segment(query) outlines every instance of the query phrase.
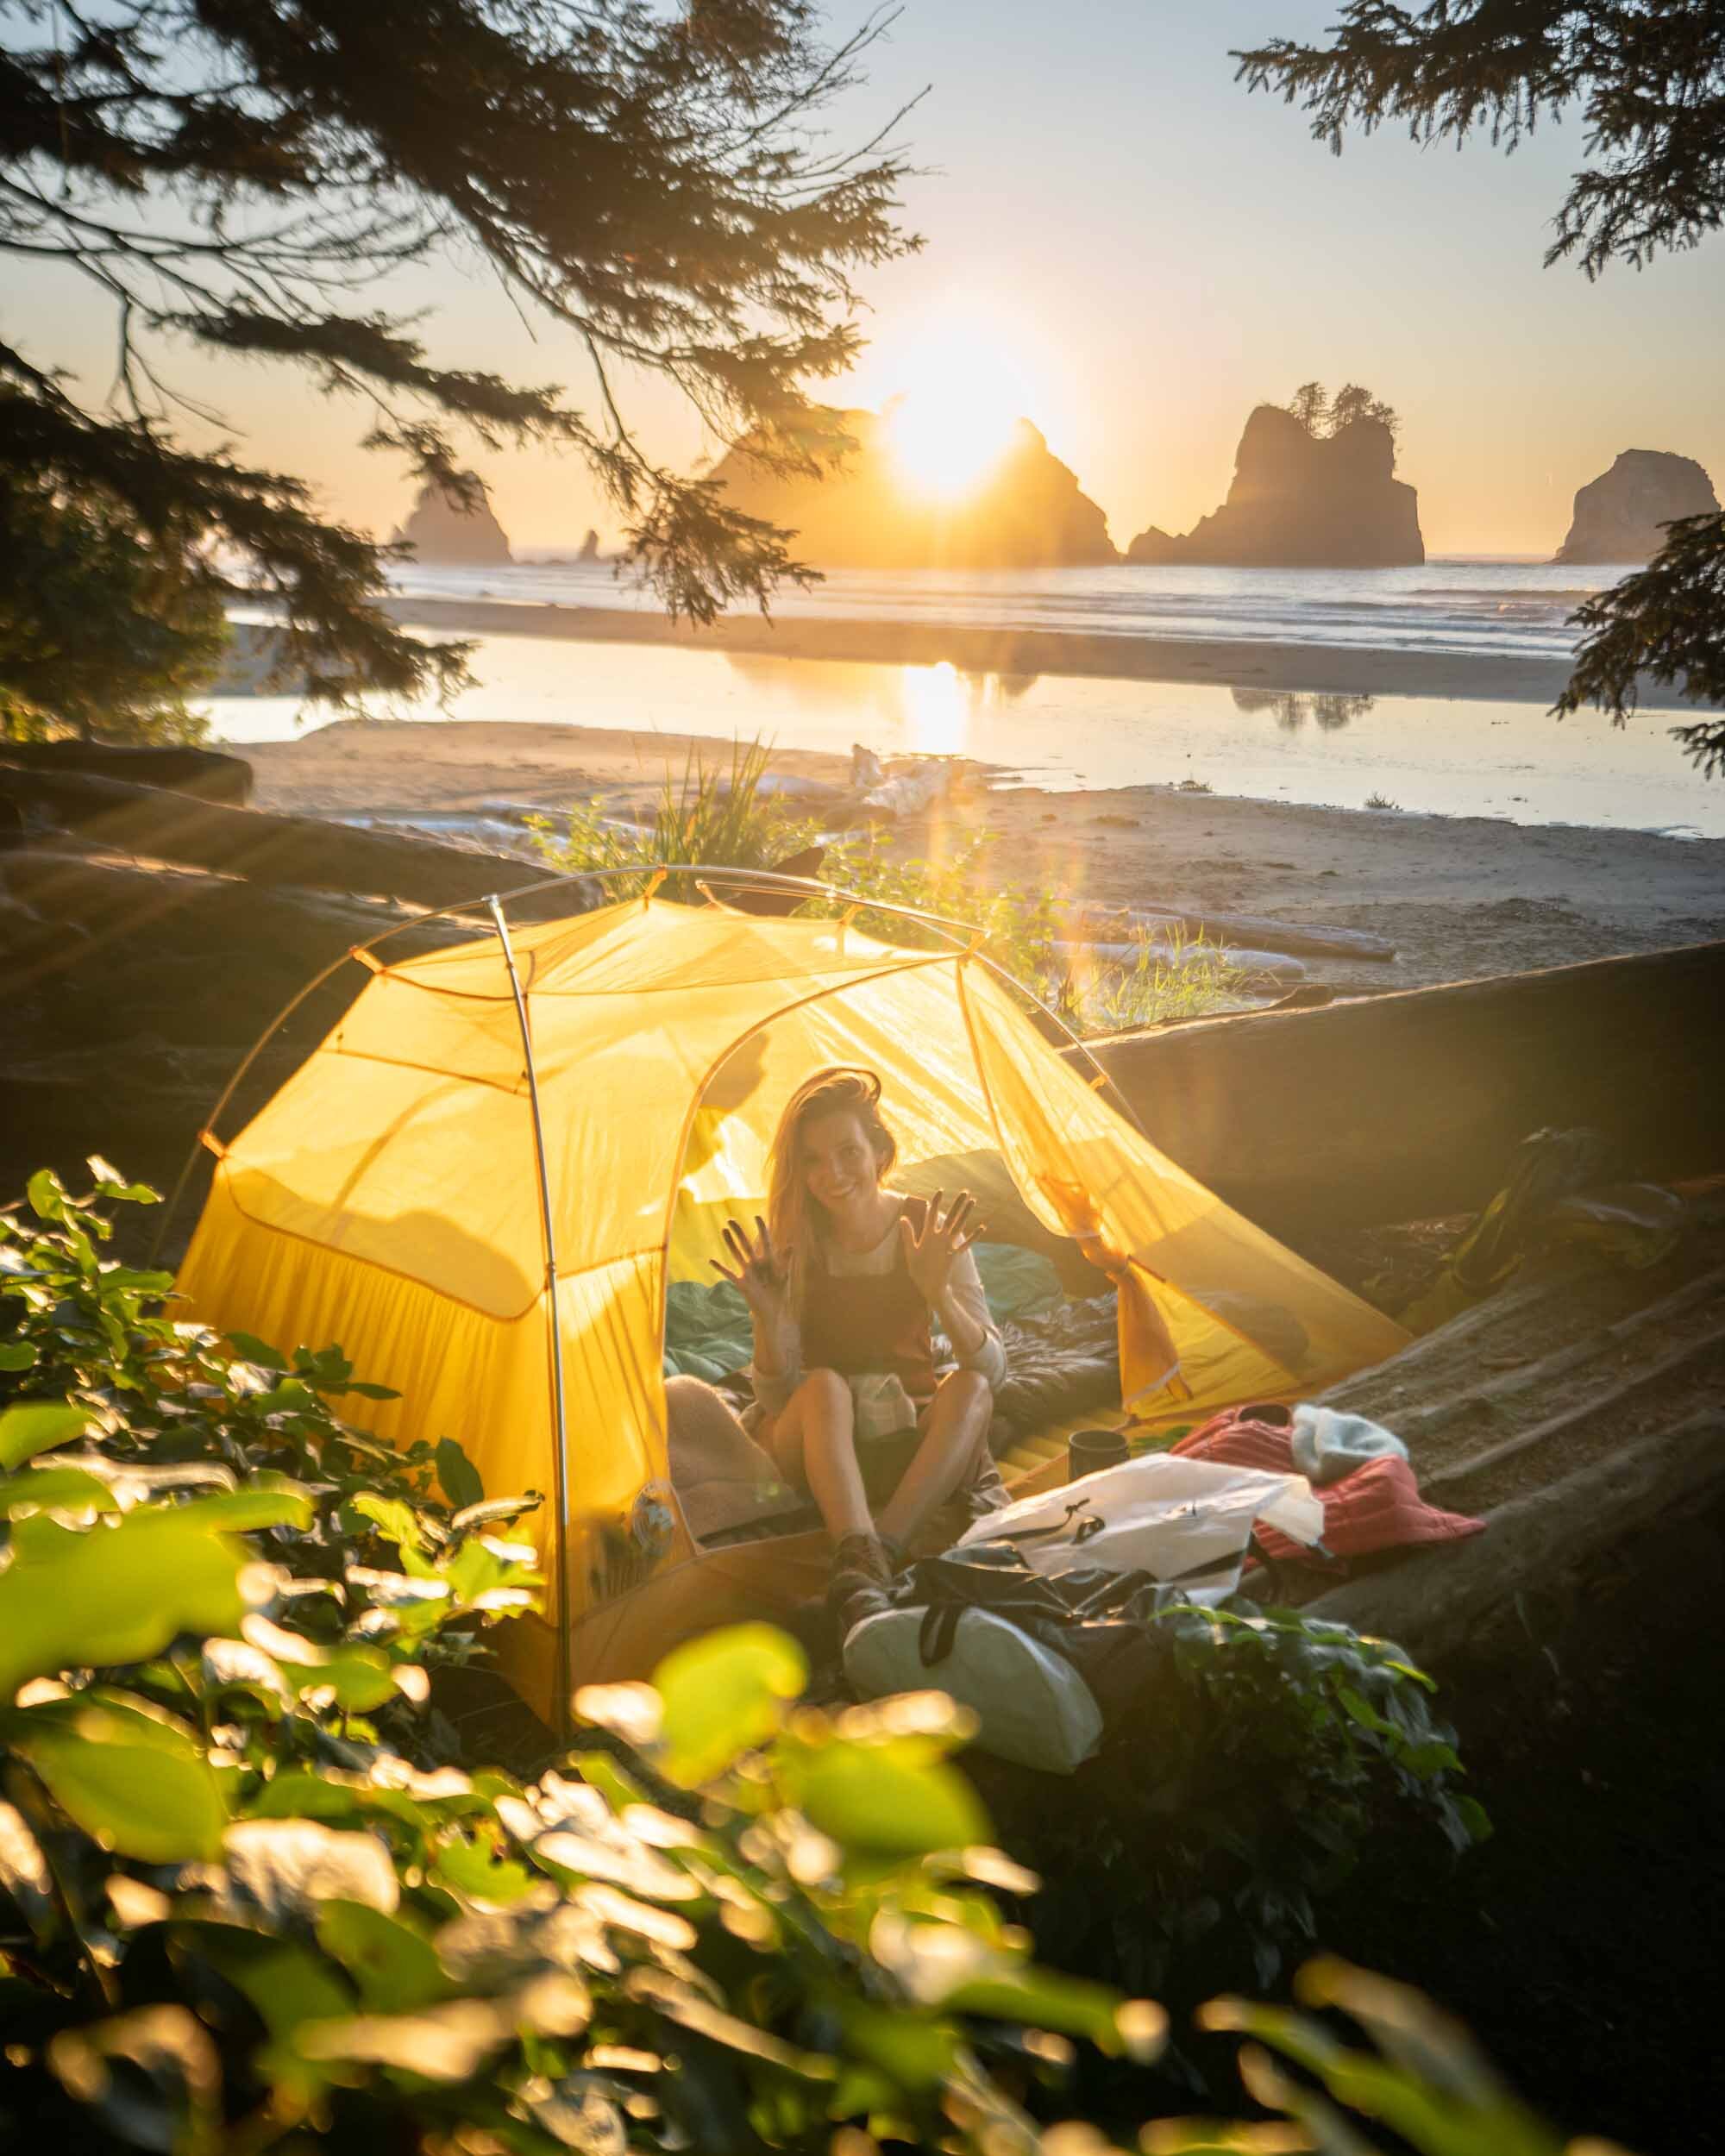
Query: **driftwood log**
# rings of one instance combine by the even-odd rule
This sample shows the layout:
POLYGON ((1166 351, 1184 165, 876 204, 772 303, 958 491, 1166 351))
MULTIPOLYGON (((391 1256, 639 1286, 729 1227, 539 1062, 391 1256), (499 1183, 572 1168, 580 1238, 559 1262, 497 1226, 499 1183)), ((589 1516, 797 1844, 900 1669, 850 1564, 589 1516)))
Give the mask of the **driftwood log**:
POLYGON ((1326 1008, 1228 1017, 1088 1043, 1157 1144, 1201 1181, 1271 1232, 1297 1242, 1308 1235, 1476 1209, 1500 1186, 1516 1144, 1540 1126, 1593 1125, 1616 1146, 1622 1173, 1661 1180, 1725 1167, 1725 942, 1333 1003, 1326 1008))
POLYGON ((1725 1407, 1698 1411, 1661 1433, 1487 1513, 1487 1532, 1468 1541, 1414 1552, 1394 1568, 1338 1587, 1307 1606, 1304 1616, 1343 1623, 1363 1633, 1394 1639, 1421 1664, 1440 1664, 1499 1639, 1516 1626, 1531 1596, 1562 1596, 1600 1558, 1675 1517, 1702 1513, 1725 1492, 1725 1407))
POLYGON ((1122 935, 1145 935, 1164 941, 1171 935, 1203 937, 1211 943, 1292 955, 1381 962, 1393 962, 1397 954, 1395 943, 1365 931, 1322 924, 1288 922, 1265 917, 1182 910, 1150 901, 1127 907, 1113 908, 1088 906, 1068 912, 1069 931, 1095 941, 1122 935))
POLYGON ((250 763, 227 752, 185 745, 116 744, 68 739, 40 743, 6 742, 0 752, 7 760, 28 770, 53 774, 84 774, 198 796, 210 800, 242 806, 249 798, 253 776, 250 763))
MULTIPOLYGON (((218 1094, 258 1036, 309 981, 357 943, 398 925, 392 948, 402 956, 474 933, 471 924, 431 920, 378 901, 265 886, 36 848, 0 854, 0 970, 7 996, 0 1032, 0 1183, 10 1194, 34 1168, 47 1163, 77 1183, 86 1154, 101 1150, 159 1188, 171 1184, 218 1094)), ((341 967, 273 1040, 226 1127, 231 1131, 274 1090, 336 1021, 369 975, 354 963, 341 967)))
MULTIPOLYGON (((273 887, 356 893, 393 899, 430 909, 469 904, 493 893, 505 895, 543 879, 547 872, 530 862, 373 830, 361 830, 320 819, 225 805, 157 788, 74 771, 27 768, 9 758, 0 759, 0 800, 47 816, 94 845, 273 887)), ((596 902, 596 887, 570 881, 509 909, 524 918, 553 918, 584 910, 596 902)))

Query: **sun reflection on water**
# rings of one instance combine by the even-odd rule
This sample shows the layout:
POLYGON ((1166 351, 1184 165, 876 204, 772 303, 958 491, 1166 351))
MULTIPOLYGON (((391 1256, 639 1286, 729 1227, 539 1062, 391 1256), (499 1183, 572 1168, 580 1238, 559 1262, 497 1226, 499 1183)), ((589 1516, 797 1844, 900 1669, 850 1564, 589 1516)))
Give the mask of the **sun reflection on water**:
POLYGON ((900 693, 906 748, 917 754, 956 755, 966 753, 972 699, 969 684, 950 661, 929 665, 904 665, 900 669, 900 693))

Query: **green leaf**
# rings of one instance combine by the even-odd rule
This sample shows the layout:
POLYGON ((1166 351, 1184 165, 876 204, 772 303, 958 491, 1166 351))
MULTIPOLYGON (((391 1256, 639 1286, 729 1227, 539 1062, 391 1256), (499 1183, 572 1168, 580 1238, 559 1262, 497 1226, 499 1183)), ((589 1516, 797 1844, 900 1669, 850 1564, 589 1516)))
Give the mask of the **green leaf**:
POLYGON ((71 1441, 83 1433, 90 1420, 89 1411, 62 1401, 22 1401, 0 1412, 0 1468, 9 1471, 41 1452, 71 1441))
POLYGON ((236 1926, 196 1921, 176 1926, 177 1934, 186 1946, 233 1984, 254 2006, 266 2027, 277 2037, 290 2036, 301 2022, 350 2014, 354 2002, 352 1993, 328 1962, 308 1947, 236 1926))
POLYGON ((59 1178, 50 1169, 41 1169, 30 1176, 26 1186, 26 1196, 32 1209, 41 1219, 64 1219, 67 1208, 67 1194, 59 1178))
POLYGON ((219 1858, 227 1815, 218 1780, 191 1731, 164 1716, 104 1699, 89 1702, 72 1698, 24 1710, 15 1724, 14 1743, 66 1812, 87 1833, 122 1856, 159 1864, 219 1858))
POLYGON ((310 1495, 301 1487, 285 1484, 277 1488, 252 1485, 213 1495, 199 1501, 199 1514, 211 1525, 235 1532, 254 1532, 284 1525, 304 1530, 311 1525, 314 1509, 310 1495))
POLYGON ((118 1169, 99 1155, 91 1155, 85 1160, 93 1180, 97 1194, 110 1200, 147 1204, 160 1203, 160 1194, 148 1185, 127 1180, 118 1169))
POLYGON ((399 1499, 362 1492, 348 1500, 344 1509, 373 1524, 385 1540, 392 1542, 405 1554, 424 1555, 424 1545, 418 1522, 411 1507, 399 1499))
POLYGON ((284 1373, 289 1368, 286 1357, 275 1347, 249 1332, 236 1331, 225 1336, 244 1359, 263 1369, 284 1373))
POLYGON ((410 2011, 450 1996, 455 1989, 444 1972, 431 1944, 399 1919, 365 1903, 333 1899, 320 1908, 316 1927, 318 1941, 327 1953, 354 1977, 367 2007, 384 2012, 410 2011))
POLYGON ((11 1564, 0 1573, 0 1702, 9 1700, 25 1680, 71 1669, 116 1666, 147 1660, 184 1631, 203 1637, 237 1634, 246 1602, 238 1581, 248 1554, 243 1545, 204 1526, 197 1503, 141 1507, 110 1524, 78 1532, 40 1514, 25 1522, 28 1536, 15 1530, 11 1564))
POLYGON ((0 1343, 0 1371, 18 1371, 34 1367, 38 1358, 36 1346, 27 1341, 0 1343))
POLYGON ((0 1480, 0 1517, 10 1518, 25 1513, 56 1510, 116 1512, 119 1503, 106 1482, 82 1469, 68 1466, 32 1470, 0 1480))
POLYGON ((452 1839, 439 1851, 433 1874, 469 1901, 505 1906, 534 1891, 537 1881, 524 1865, 503 1855, 496 1838, 482 1831, 472 1840, 452 1839))
POLYGON ((837 1843, 847 1855, 868 1859, 901 1858, 988 1841, 989 1825, 974 1791, 957 1771, 929 1755, 926 1745, 913 1739, 864 1745, 837 1739, 800 1752, 787 1777, 808 1822, 837 1843))
POLYGON ((725 1628, 681 1645, 658 1665, 651 1680, 663 1703, 662 1738, 667 1748, 666 1770, 674 1779, 693 1785, 721 1773, 743 1752, 767 1741, 781 1725, 786 1703, 800 1696, 807 1677, 806 1661, 796 1642, 768 1625, 756 1623, 725 1628))
POLYGON ((485 1495, 484 1486, 480 1473, 457 1441, 446 1436, 439 1440, 436 1454, 437 1479, 453 1510, 460 1511, 483 1502, 485 1495))

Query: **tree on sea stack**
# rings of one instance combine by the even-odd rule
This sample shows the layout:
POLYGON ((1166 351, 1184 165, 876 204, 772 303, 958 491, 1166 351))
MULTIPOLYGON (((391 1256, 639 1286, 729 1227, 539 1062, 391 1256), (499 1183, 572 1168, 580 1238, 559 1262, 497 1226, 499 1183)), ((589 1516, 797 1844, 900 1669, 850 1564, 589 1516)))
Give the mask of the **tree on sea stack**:
MULTIPOLYGON (((1661 252, 1690 249, 1725 225, 1725 7, 1712 0, 1438 0, 1417 12, 1383 0, 1349 0, 1323 46, 1281 40, 1233 54, 1248 89, 1277 91, 1310 114, 1313 135, 1339 154, 1350 123, 1369 133, 1385 121, 1404 122, 1419 141, 1482 135, 1509 151, 1540 121, 1579 107, 1587 159, 1559 210, 1546 264, 1574 258, 1591 279, 1614 263, 1640 268, 1661 252)), ((1594 703, 1621 723, 1635 707, 1642 673, 1702 702, 1725 705, 1725 512, 1670 523, 1665 544, 1647 567, 1581 607, 1573 624, 1586 632, 1571 680, 1554 709, 1562 716, 1594 703)), ((1725 718, 1697 721, 1673 730, 1706 774, 1725 774, 1725 718)))
POLYGON ((817 112, 852 84, 880 18, 833 49, 819 41, 810 0, 689 0, 672 9, 605 0, 128 0, 124 6, 16 0, 0 25, 0 253, 77 270, 111 305, 116 367, 110 392, 92 397, 15 321, 0 343, 0 531, 29 530, 30 545, 9 545, 0 588, 0 729, 69 724, 135 732, 210 673, 209 626, 235 588, 267 595, 285 620, 284 669, 325 699, 459 685, 466 647, 406 637, 381 607, 389 549, 321 513, 304 480, 204 446, 220 420, 174 391, 173 345, 291 364, 365 409, 368 446, 394 451, 460 503, 472 497, 464 450, 530 444, 582 457, 623 517, 630 554, 674 611, 703 620, 737 597, 764 605, 779 580, 805 579, 783 530, 728 507, 712 480, 682 479, 647 455, 629 426, 623 380, 660 375, 687 396, 712 429, 789 470, 823 468, 844 445, 803 385, 844 370, 856 348, 855 273, 916 245, 893 221, 903 165, 878 136, 848 154, 815 132, 817 112), (487 267, 528 323, 573 348, 587 388, 580 409, 561 389, 437 363, 408 312, 416 268, 456 251, 487 267), (70 560, 92 641, 108 645, 111 693, 95 709, 43 626, 64 617, 70 560), (130 636, 142 611, 159 624, 155 640, 130 636))

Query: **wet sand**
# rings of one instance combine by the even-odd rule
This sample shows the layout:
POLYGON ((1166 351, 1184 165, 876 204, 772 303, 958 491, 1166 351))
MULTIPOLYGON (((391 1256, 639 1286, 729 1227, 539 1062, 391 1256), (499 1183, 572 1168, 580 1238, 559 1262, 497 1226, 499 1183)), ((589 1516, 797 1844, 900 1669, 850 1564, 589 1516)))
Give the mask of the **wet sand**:
MULTIPOLYGON (((1550 707, 1568 678, 1566 665, 1525 656, 1261 641, 1218 640, 975 627, 963 624, 738 613, 698 629, 652 611, 404 596, 387 602, 387 610, 404 624, 451 636, 505 634, 593 642, 668 645, 712 652, 894 664, 950 664, 966 672, 1088 676, 1348 695, 1397 694, 1522 700, 1550 707)), ((1676 708, 1676 699, 1654 693, 1648 708, 1676 708)))
MULTIPOLYGON (((984 766, 963 765, 951 797, 927 816, 890 829, 893 849, 906 857, 939 854, 985 832, 994 880, 1051 888, 1100 902, 1250 913, 1371 931, 1396 941, 1401 956, 1389 966, 1308 962, 1314 977, 1343 986, 1401 987, 1485 975, 1725 936, 1725 840, 1681 840, 1651 833, 1283 804, 1150 786, 1057 793, 991 790, 984 766)), ((342 721, 295 740, 248 745, 260 807, 341 815, 478 812, 489 803, 530 804, 554 812, 596 795, 618 811, 645 804, 668 772, 680 776, 689 755, 724 761, 724 745, 681 735, 535 723, 342 721)), ((813 751, 776 750, 774 771, 841 788, 849 778, 845 759, 813 751)))

